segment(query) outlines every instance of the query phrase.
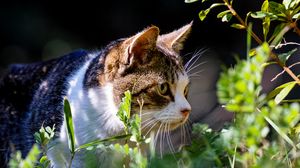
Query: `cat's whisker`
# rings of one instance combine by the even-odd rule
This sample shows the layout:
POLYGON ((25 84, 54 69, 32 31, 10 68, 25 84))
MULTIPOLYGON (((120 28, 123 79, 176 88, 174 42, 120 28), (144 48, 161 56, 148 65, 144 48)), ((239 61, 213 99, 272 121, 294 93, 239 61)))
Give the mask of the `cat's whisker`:
POLYGON ((191 136, 190 138, 189 124, 190 123, 185 123, 183 126, 183 127, 185 131, 184 135, 186 139, 185 140, 185 144, 189 143, 188 142, 187 140, 190 140, 191 136))
POLYGON ((199 68, 198 67, 207 63, 207 61, 203 61, 205 62, 202 62, 192 67, 187 70, 187 73, 192 72, 195 68, 199 68))
POLYGON ((195 76, 189 77, 191 81, 192 80, 203 80, 203 77, 199 75, 200 76, 195 76))
POLYGON ((172 140, 171 141, 170 128, 170 124, 168 124, 167 137, 167 141, 169 145, 171 153, 174 154, 175 152, 175 151, 172 140))
POLYGON ((203 78, 199 77, 191 77, 190 80, 203 80, 203 78))
POLYGON ((184 124, 181 126, 183 134, 182 132, 182 138, 183 140, 181 144, 186 145, 186 135, 185 124, 184 124))
POLYGON ((187 123, 185 125, 187 132, 190 138, 190 134, 192 133, 192 122, 189 120, 187 120, 187 123))
POLYGON ((147 130, 149 127, 149 129, 145 135, 147 135, 155 126, 158 122, 157 120, 152 120, 150 121, 145 125, 142 126, 141 130, 147 130))
POLYGON ((180 133, 181 137, 180 135, 181 139, 181 144, 183 144, 184 138, 183 139, 184 133, 183 129, 184 129, 183 125, 181 125, 180 128, 180 133))
POLYGON ((140 118, 141 117, 149 115, 154 114, 154 112, 146 112, 148 113, 139 114, 140 118))
POLYGON ((200 50, 194 52, 192 57, 184 66, 186 70, 189 69, 190 65, 191 62, 194 61, 193 63, 196 62, 202 54, 204 49, 200 49, 200 50), (195 61, 194 60, 197 56, 197 60, 195 61))
POLYGON ((201 49, 203 50, 199 50, 195 55, 196 56, 193 56, 191 60, 193 60, 192 64, 187 66, 186 70, 189 71, 190 71, 190 70, 199 59, 202 55, 203 53, 207 51, 207 49, 201 49), (195 60, 193 59, 196 58, 195 60))
POLYGON ((160 147, 159 145, 160 151, 160 155, 162 159, 163 144, 165 143, 163 142, 164 138, 163 138, 165 134, 166 128, 167 123, 166 125, 166 123, 164 124, 163 125, 162 133, 160 135, 160 147))
POLYGON ((199 77, 204 77, 201 75, 195 75, 191 76, 188 77, 196 79, 202 79, 199 77), (197 77, 199 78, 196 78, 197 77))
POLYGON ((156 148, 158 137, 160 135, 160 131, 162 127, 163 124, 160 124, 160 125, 154 139, 154 147, 156 148))
POLYGON ((186 63, 185 63, 184 67, 186 71, 187 70, 190 64, 193 60, 195 57, 199 56, 197 53, 201 50, 198 51, 194 51, 192 55, 193 55, 191 59, 186 63))
POLYGON ((190 74, 188 74, 189 77, 194 76, 198 76, 196 75, 201 76, 204 71, 203 69, 201 70, 200 70, 196 72, 194 72, 190 74))
POLYGON ((185 124, 184 127, 186 131, 185 135, 189 141, 191 138, 191 130, 192 132, 190 125, 189 124, 185 124))
POLYGON ((149 134, 156 125, 157 124, 160 122, 156 121, 155 121, 151 127, 147 132, 145 135, 146 136, 149 134))
POLYGON ((179 117, 175 117, 170 115, 166 115, 158 118, 162 121, 163 120, 170 122, 168 121, 174 120, 178 120, 182 119, 179 117))
POLYGON ((193 53, 195 53, 195 51, 193 52, 189 52, 181 56, 181 57, 185 57, 193 53))
POLYGON ((143 124, 151 120, 154 120, 154 118, 152 117, 144 120, 142 120, 142 124, 143 124))
POLYGON ((142 125, 141 129, 143 129, 141 130, 145 129, 150 126, 157 121, 155 120, 150 119, 146 122, 143 122, 142 125))
POLYGON ((160 149, 162 151, 164 147, 164 145, 166 134, 166 124, 164 124, 164 128, 162 134, 163 135, 159 135, 162 137, 162 141, 159 143, 161 144, 160 149))

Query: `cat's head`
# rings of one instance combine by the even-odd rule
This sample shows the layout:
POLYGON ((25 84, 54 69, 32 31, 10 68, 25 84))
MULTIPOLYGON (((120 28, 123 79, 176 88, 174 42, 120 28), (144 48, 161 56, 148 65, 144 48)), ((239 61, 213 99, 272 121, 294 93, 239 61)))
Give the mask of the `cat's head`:
POLYGON ((154 25, 133 36, 128 38, 111 48, 106 58, 104 71, 105 77, 104 81, 111 83, 113 87, 114 102, 117 106, 120 102, 124 92, 128 90, 132 92, 132 113, 139 114, 142 105, 141 115, 144 131, 153 130, 157 130, 161 127, 170 129, 174 129, 186 122, 191 111, 191 107, 187 99, 189 83, 189 79, 182 63, 180 52, 183 48, 183 44, 191 30, 192 23, 191 23, 177 30, 167 34, 159 35, 159 28, 154 25))

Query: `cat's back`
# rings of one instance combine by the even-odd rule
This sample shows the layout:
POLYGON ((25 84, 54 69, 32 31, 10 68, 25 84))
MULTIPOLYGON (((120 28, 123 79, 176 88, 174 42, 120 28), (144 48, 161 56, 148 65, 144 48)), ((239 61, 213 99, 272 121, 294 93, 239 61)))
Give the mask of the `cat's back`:
MULTIPOLYGON (((14 64, 10 65, 8 69, 4 72, 0 79, 0 114, 7 110, 12 111, 8 107, 14 108, 15 112, 10 112, 16 114, 22 111, 26 111, 33 97, 33 96, 40 86, 46 80, 59 80, 59 78, 55 79, 53 77, 58 77, 62 78, 67 75, 68 75, 85 61, 88 53, 82 49, 59 58, 43 62, 34 63, 30 64, 14 64)), ((55 87, 54 85, 50 84, 49 87, 55 87)))
MULTIPOLYGON (((14 144, 17 150, 21 150, 25 144, 19 144, 24 133, 24 120, 28 115, 28 113, 34 113, 31 106, 36 106, 38 109, 39 103, 34 101, 37 100, 41 97, 46 99, 47 97, 51 100, 52 93, 59 93, 63 94, 63 90, 66 86, 67 78, 78 70, 86 61, 90 59, 89 53, 83 50, 78 50, 62 57, 44 62, 41 62, 29 64, 13 64, 6 70, 0 78, 0 143, 1 141, 0 150, 0 162, 7 162, 8 155, 10 153, 7 148, 10 144, 14 144)), ((60 96, 59 94, 54 96, 60 96)), ((48 116, 42 116, 46 118, 48 116)))

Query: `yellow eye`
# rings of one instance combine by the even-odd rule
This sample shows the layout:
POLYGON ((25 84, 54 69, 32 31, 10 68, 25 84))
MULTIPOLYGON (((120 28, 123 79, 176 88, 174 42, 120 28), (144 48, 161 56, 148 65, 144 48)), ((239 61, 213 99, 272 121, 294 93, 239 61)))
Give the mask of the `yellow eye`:
POLYGON ((169 86, 169 84, 167 83, 163 83, 159 85, 158 86, 157 88, 159 89, 157 89, 159 94, 164 95, 168 94, 169 86))

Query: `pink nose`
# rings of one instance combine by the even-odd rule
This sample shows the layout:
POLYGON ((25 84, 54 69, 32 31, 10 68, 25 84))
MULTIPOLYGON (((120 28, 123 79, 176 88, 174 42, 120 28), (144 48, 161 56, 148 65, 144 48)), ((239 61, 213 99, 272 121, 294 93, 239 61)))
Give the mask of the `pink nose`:
POLYGON ((182 115, 185 117, 187 117, 189 114, 191 110, 187 109, 183 109, 185 110, 181 110, 182 115))

